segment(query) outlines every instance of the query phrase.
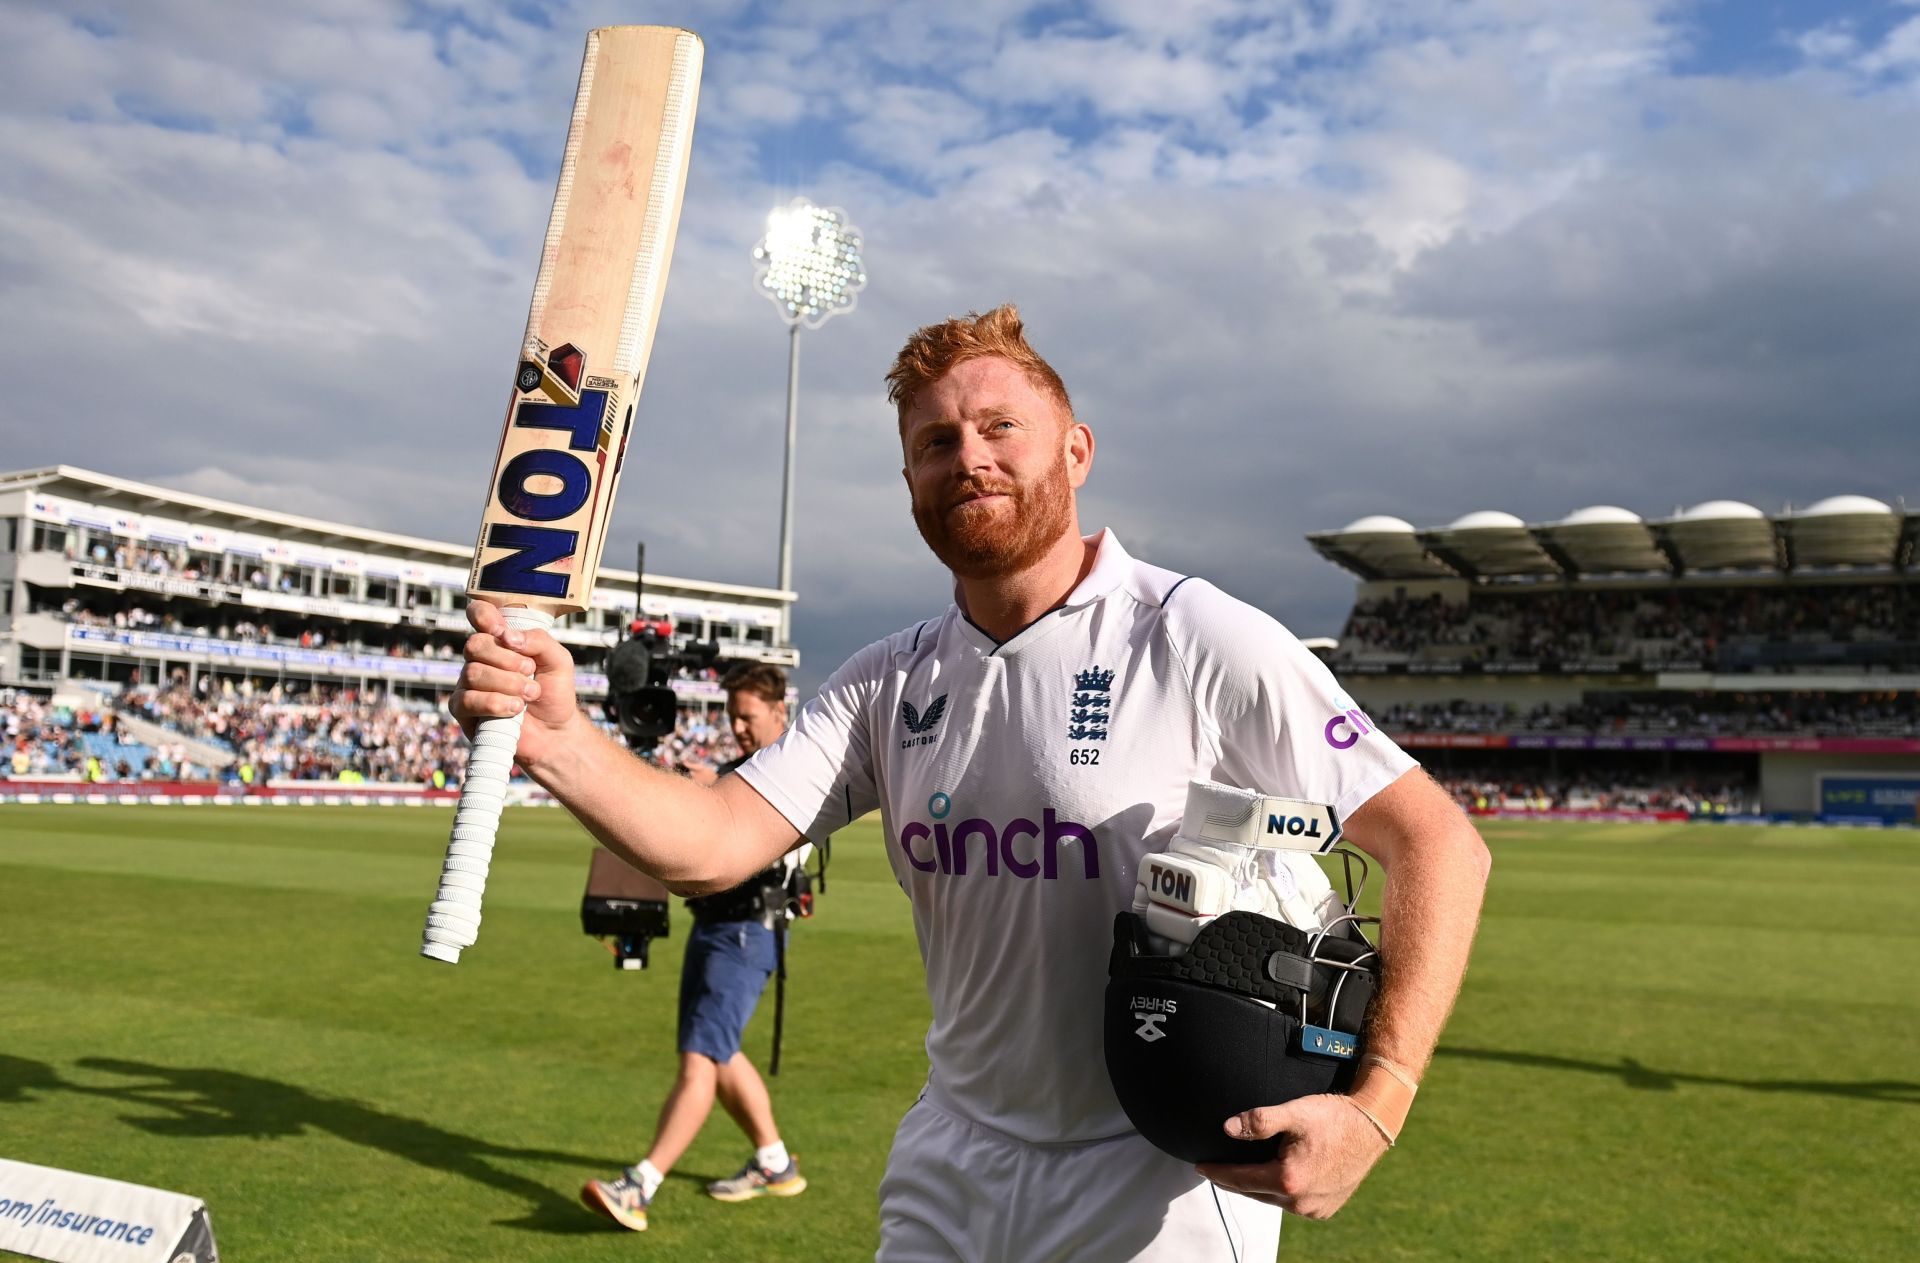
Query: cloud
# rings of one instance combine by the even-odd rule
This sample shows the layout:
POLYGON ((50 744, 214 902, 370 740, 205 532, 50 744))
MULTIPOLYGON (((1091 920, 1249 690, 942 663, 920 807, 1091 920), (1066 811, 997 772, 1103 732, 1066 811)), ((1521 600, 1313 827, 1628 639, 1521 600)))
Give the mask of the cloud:
POLYGON ((1920 16, 1904 20, 1892 29, 1878 47, 1860 57, 1857 63, 1860 69, 1871 75, 1908 72, 1920 67, 1920 16))
MULTIPOLYGON (((802 337, 796 628, 813 683, 858 645, 937 609, 948 587, 911 528, 881 375, 907 330, 947 315, 1017 299, 1102 442, 1083 512, 1149 560, 1207 575, 1308 633, 1335 631, 1352 587, 1299 537, 1380 510, 1430 524, 1487 506, 1544 519, 1599 500, 1653 512, 1722 494, 1772 506, 1841 491, 1913 496, 1920 194, 1909 160, 1919 26, 1861 12, 1779 40, 1793 64, 1761 75, 1699 65, 1700 22, 1727 12, 1679 3, 1486 0, 1029 4, 834 0, 806 6, 702 5, 708 69, 678 250, 608 553, 621 565, 642 536, 657 571, 758 584, 774 579, 788 341, 746 257, 769 208, 800 192, 847 209, 865 232, 871 281, 856 311, 802 337)), ((600 0, 531 11, 483 0, 396 9, 366 0, 255 7, 186 0, 170 6, 16 6, 0 78, 0 335, 23 364, 0 422, 7 467, 65 463, 404 532, 464 542, 497 434, 586 26, 632 15, 600 0)))

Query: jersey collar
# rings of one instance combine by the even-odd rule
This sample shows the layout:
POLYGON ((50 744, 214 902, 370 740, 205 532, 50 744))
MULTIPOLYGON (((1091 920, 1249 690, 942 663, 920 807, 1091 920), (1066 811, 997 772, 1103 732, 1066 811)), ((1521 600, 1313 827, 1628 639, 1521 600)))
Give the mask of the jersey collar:
POLYGON ((965 637, 976 644, 988 656, 1001 656, 1041 636, 1058 622, 1059 615, 1088 605, 1108 595, 1120 587, 1131 573, 1134 562, 1109 527, 1082 539, 1096 548, 1094 565, 1061 606, 1049 611, 1018 631, 1007 641, 997 642, 968 618, 960 607, 958 583, 954 589, 954 613, 965 637))
POLYGON ((1096 549, 1094 565, 1087 575, 1067 598, 1064 608, 1073 608, 1090 603, 1107 595, 1121 586, 1132 572, 1134 561, 1109 527, 1083 538, 1084 542, 1094 544, 1096 549))

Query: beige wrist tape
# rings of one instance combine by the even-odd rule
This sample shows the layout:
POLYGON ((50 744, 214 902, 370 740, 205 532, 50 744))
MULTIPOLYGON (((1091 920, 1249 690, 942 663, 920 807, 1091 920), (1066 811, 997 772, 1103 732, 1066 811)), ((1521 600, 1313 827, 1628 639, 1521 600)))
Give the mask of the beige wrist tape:
POLYGON ((1417 1092, 1417 1085, 1411 1073, 1398 1064, 1378 1055, 1367 1055, 1362 1058, 1355 1084, 1348 1099, 1380 1132, 1391 1148, 1396 1143, 1417 1092))

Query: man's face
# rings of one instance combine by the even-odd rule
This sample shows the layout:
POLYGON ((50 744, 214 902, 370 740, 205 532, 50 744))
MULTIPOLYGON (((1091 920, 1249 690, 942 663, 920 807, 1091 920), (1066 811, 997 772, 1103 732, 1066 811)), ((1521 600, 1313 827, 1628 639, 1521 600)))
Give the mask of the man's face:
POLYGON ((732 733, 744 756, 750 755, 776 741, 785 729, 787 714, 785 703, 770 703, 752 692, 741 690, 728 694, 726 707, 732 733))
POLYGON ((911 492, 913 517, 928 546, 957 577, 981 579, 1016 574, 1030 567, 1064 536, 1078 529, 1073 491, 1085 482, 1094 447, 1090 429, 1073 421, 1059 402, 1037 390, 1020 369, 998 356, 965 361, 922 390, 903 419, 904 476, 911 492))

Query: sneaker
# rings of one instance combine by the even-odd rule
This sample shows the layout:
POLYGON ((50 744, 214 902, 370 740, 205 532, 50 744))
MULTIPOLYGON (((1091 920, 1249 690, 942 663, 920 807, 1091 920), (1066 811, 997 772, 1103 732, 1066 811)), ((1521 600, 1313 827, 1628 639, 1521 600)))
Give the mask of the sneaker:
POLYGON ((644 1231, 648 1226, 648 1210, 651 1200, 629 1170, 611 1181, 589 1180, 582 1189, 581 1199, 589 1208, 605 1215, 624 1227, 634 1231, 644 1231))
POLYGON ((798 1169, 797 1158, 791 1157, 783 1171, 771 1172, 761 1167, 756 1160, 750 1159, 740 1172, 732 1178, 713 1182, 707 1186, 708 1195, 725 1202, 740 1202, 763 1196, 788 1197, 795 1196, 806 1190, 807 1182, 798 1169))

